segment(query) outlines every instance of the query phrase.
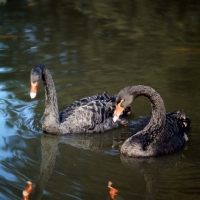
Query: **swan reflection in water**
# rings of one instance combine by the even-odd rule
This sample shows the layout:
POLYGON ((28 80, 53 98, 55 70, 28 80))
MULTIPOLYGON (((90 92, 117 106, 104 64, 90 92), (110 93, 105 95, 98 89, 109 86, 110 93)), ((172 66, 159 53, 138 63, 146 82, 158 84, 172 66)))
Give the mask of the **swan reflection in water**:
MULTIPOLYGON (((53 172, 54 167, 56 162, 56 158, 58 154, 58 145, 61 143, 65 143, 66 145, 70 145, 77 148, 105 154, 105 152, 118 153, 121 145, 124 141, 120 141, 122 137, 121 130, 102 134, 90 134, 71 136, 61 137, 44 134, 41 137, 41 148, 42 158, 40 168, 40 173, 36 185, 33 196, 31 199, 38 200, 42 198, 45 187, 53 172)), ((160 180, 162 172, 174 166, 181 160, 182 156, 182 150, 180 152, 167 156, 152 158, 131 158, 120 155, 121 162, 127 167, 131 170, 135 171, 139 171, 144 177, 146 184, 146 190, 145 199, 151 200, 155 198, 157 192, 158 184, 160 180)), ((115 198, 116 200, 123 199, 119 194, 115 198)), ((116 184, 113 185, 117 188, 116 184)))
POLYGON ((182 151, 180 151, 171 155, 170 155, 158 157, 140 158, 132 158, 125 156, 122 154, 120 154, 120 158, 123 164, 129 168, 131 170, 136 171, 140 171, 140 172, 144 177, 144 179, 146 183, 146 191, 144 195, 144 199, 147 200, 152 200, 156 199, 159 183, 160 182, 162 178, 162 174, 166 172, 168 170, 177 166, 181 161, 184 156, 182 151))
POLYGON ((54 136, 55 135, 43 134, 41 137, 41 148, 42 158, 40 168, 40 173, 38 179, 36 183, 36 187, 34 191, 33 198, 34 200, 38 200, 42 198, 43 194, 43 192, 48 181, 51 176, 56 162, 56 158, 58 154, 58 146, 60 143, 64 143, 71 146, 82 149, 87 150, 98 152, 104 152, 114 148, 117 149, 118 142, 117 144, 116 140, 118 140, 119 132, 116 134, 109 133, 99 134, 90 134, 70 135, 62 137, 54 136))

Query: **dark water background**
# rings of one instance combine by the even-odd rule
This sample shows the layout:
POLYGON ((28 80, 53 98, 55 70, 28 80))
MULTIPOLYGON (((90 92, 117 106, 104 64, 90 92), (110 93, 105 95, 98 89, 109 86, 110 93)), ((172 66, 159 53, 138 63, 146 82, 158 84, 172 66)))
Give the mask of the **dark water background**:
POLYGON ((200 106, 200 2, 193 0, 162 0, 156 1, 148 0, 93 0, 89 1, 85 0, 39 0, 34 2, 27 0, 8 0, 6 4, 0 4, 0 170, 0 200, 13 200, 22 199, 22 192, 27 186, 26 181, 31 179, 35 188, 29 199, 78 199, 95 199, 99 200, 110 199, 107 186, 108 181, 112 181, 114 187, 120 191, 116 199, 154 199, 158 200, 189 199, 200 200, 200 138, 199 134, 200 106), (183 150, 174 154, 160 158, 142 159, 126 159, 119 154, 119 148, 121 144, 127 137, 136 122, 141 118, 150 113, 150 104, 146 98, 138 98, 132 105, 132 114, 128 117, 132 126, 110 131, 104 134, 90 135, 79 137, 54 137, 43 134, 41 128, 41 121, 44 109, 44 90, 41 82, 36 100, 31 100, 29 96, 30 85, 29 79, 31 67, 39 63, 44 64, 51 71, 56 87, 60 111, 77 99, 106 91, 112 96, 125 86, 139 84, 148 85, 154 88, 160 93, 164 100, 167 112, 183 108, 192 121, 189 136, 189 141, 183 150))

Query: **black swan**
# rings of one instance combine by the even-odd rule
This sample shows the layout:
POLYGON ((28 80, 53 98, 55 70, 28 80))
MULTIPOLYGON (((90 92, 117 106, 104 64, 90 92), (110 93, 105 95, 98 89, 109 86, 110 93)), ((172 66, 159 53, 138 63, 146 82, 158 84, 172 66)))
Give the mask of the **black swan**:
POLYGON ((186 117, 184 111, 178 111, 166 114, 164 103, 161 97, 153 88, 147 86, 139 85, 134 86, 130 86, 126 87, 120 91, 116 97, 116 109, 114 113, 113 121, 117 120, 121 113, 127 106, 131 104, 133 100, 139 96, 145 96, 150 100, 152 109, 152 113, 141 121, 131 135, 123 144, 121 147, 121 153, 126 156, 133 157, 146 157, 166 155, 176 151, 180 150, 188 139, 187 134, 190 124, 190 118, 186 117))
POLYGON ((124 117, 126 117, 130 112, 130 107, 124 111, 119 120, 115 122, 112 119, 114 111, 115 105, 115 97, 109 97, 105 91, 103 95, 95 95, 90 97, 86 97, 74 102, 64 110, 59 113, 58 108, 56 91, 52 77, 49 71, 45 66, 41 65, 36 65, 31 71, 30 77, 31 87, 30 95, 32 99, 36 97, 37 90, 40 79, 42 79, 44 84, 45 92, 45 108, 42 127, 43 131, 47 133, 58 135, 77 133, 89 133, 104 132, 104 131, 120 127, 122 125, 126 125, 127 122, 124 117))

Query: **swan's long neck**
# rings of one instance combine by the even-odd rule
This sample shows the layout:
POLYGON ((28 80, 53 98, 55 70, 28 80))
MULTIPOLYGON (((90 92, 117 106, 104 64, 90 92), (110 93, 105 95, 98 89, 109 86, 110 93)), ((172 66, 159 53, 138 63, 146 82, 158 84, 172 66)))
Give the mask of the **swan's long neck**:
POLYGON ((59 117, 58 104, 57 100, 57 96, 53 80, 51 75, 48 69, 46 68, 44 68, 42 76, 43 81, 45 90, 45 107, 43 123, 42 127, 45 132, 54 134, 58 134, 59 132, 59 124, 60 126, 59 117))
POLYGON ((132 100, 133 100, 139 96, 144 96, 148 98, 150 100, 152 109, 152 113, 151 118, 149 123, 144 129, 144 130, 148 130, 155 134, 160 132, 163 128, 165 124, 166 116, 166 112, 165 108, 164 103, 161 97, 153 88, 146 86, 140 85, 136 85, 138 86, 130 86, 128 90, 130 95, 132 96, 132 100))

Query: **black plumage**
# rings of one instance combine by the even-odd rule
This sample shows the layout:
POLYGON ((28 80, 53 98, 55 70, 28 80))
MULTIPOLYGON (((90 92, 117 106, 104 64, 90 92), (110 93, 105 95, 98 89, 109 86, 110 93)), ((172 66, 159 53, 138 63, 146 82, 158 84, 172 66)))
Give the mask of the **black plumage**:
POLYGON ((114 110, 115 104, 115 97, 109 97, 105 91, 102 95, 94 95, 90 97, 86 97, 74 102, 64 110, 59 113, 56 92, 53 80, 51 75, 49 71, 45 66, 41 65, 36 65, 31 71, 30 77, 31 81, 31 98, 35 98, 38 85, 41 78, 44 84, 45 94, 45 108, 42 127, 43 131, 47 133, 58 135, 78 133, 92 133, 103 132, 112 129, 120 127, 122 124, 126 124, 126 120, 124 118, 130 111, 130 107, 124 112, 121 118, 117 121, 113 122, 112 118, 114 110))
POLYGON ((186 117, 184 111, 178 111, 166 114, 164 103, 161 97, 153 88, 147 86, 139 85, 134 86, 129 86, 121 90, 118 94, 116 98, 116 104, 120 104, 122 108, 125 108, 132 103, 133 100, 139 96, 144 96, 148 98, 151 102, 152 112, 150 116, 148 116, 139 122, 136 128, 132 133, 132 136, 125 141, 121 147, 121 153, 127 156, 132 157, 145 157, 166 155, 174 152, 180 150, 188 139, 187 134, 190 124, 190 118, 186 117))

